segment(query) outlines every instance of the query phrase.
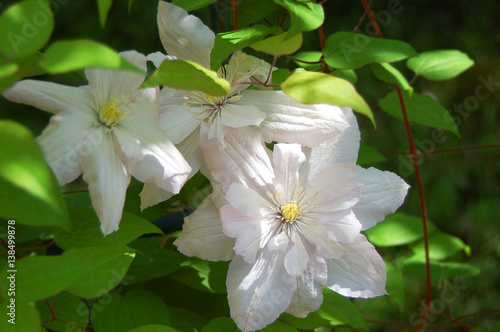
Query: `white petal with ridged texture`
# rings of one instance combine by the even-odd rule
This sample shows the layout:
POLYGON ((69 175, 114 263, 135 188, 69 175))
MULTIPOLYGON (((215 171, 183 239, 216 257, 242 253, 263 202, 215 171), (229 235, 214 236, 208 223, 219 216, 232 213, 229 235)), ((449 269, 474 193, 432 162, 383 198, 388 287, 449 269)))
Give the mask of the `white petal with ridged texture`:
POLYGON ((289 306, 292 295, 295 290, 295 280, 286 273, 283 262, 285 254, 279 250, 275 250, 271 252, 263 250, 254 264, 248 264, 239 256, 235 257, 230 264, 226 282, 228 293, 228 299, 231 312, 231 316, 236 323, 239 329, 243 331, 255 331, 263 328, 277 319, 281 313, 285 311, 289 306))
POLYGON ((97 126, 93 123, 95 120, 93 115, 88 113, 62 111, 52 117, 49 124, 37 139, 44 153, 44 157, 56 176, 60 185, 66 184, 77 178, 82 172, 79 161, 79 159, 86 156, 91 153, 93 149, 97 149, 104 138, 104 131, 101 126, 97 126))
POLYGON ((174 194, 170 192, 160 188, 154 183, 144 183, 143 189, 139 195, 141 199, 141 211, 149 207, 157 204, 166 200, 170 199, 174 194))
POLYGON ((238 102, 224 104, 222 108, 220 116, 220 120, 223 125, 229 127, 236 128, 254 125, 258 126, 265 118, 265 114, 258 109, 254 106, 250 105, 239 105, 238 102))
POLYGON ((273 162, 275 175, 274 184, 281 184, 284 190, 283 195, 285 198, 290 197, 298 189, 299 183, 299 174, 298 172, 301 165, 305 160, 305 156, 302 151, 300 145, 296 144, 275 144, 273 151, 273 162))
POLYGON ((177 58, 174 56, 166 55, 158 51, 158 52, 151 53, 147 55, 147 60, 152 62, 156 68, 160 67, 160 66, 164 60, 173 60, 177 58))
POLYGON ((93 98, 87 86, 81 87, 71 87, 49 82, 30 80, 24 80, 17 83, 7 90, 3 92, 3 96, 9 100, 18 103, 26 104, 56 114, 61 111, 82 112, 90 114, 95 114, 93 98))
POLYGON ((337 259, 327 259, 326 261, 328 268, 328 277, 327 286, 334 291, 344 296, 368 298, 387 294, 385 290, 386 280, 386 270, 384 262, 373 246, 367 240, 363 235, 359 235, 354 243, 346 243, 341 245, 344 250, 344 255, 337 259))
POLYGON ((190 15, 183 9, 165 1, 159 1, 157 20, 159 31, 161 41, 167 53, 180 59, 193 61, 207 68, 210 68, 210 53, 213 47, 215 39, 215 34, 204 24, 197 17, 190 15))
POLYGON ((336 106, 326 105, 307 105, 299 103, 281 91, 264 91, 246 90, 241 92, 242 97, 237 104, 246 105, 254 105, 267 115, 260 125, 260 129, 266 142, 276 141, 286 143, 297 143, 311 147, 315 146, 339 134, 349 126, 344 114, 340 108, 336 106))
POLYGON ((206 126, 202 126, 200 143, 204 153, 205 160, 212 173, 215 180, 221 183, 223 190, 227 191, 229 187, 232 183, 238 183, 261 193, 262 188, 271 183, 274 175, 270 161, 260 134, 256 129, 247 127, 235 129, 228 129, 224 140, 226 144, 226 148, 220 152, 217 140, 208 140, 208 135, 206 126))
POLYGON ((106 235, 118 230, 119 224, 121 220, 122 212, 127 188, 130 182, 130 176, 127 172, 126 166, 122 163, 119 149, 116 149, 112 132, 105 132, 102 142, 90 151, 90 155, 80 158, 80 163, 84 174, 83 179, 87 182, 93 206, 101 223, 101 231, 106 235))
POLYGON ((171 139, 174 144, 178 144, 189 136, 194 131, 199 127, 202 122, 203 114, 201 114, 206 109, 189 107, 186 105, 162 105, 162 99, 160 99, 160 109, 159 122, 160 126, 167 136, 171 139))
POLYGON ((194 256, 211 261, 229 261, 234 257, 233 247, 236 241, 223 233, 221 224, 219 211, 213 202, 210 194, 193 213, 185 218, 182 232, 178 239, 174 242, 180 252, 188 256, 194 256))
POLYGON ((362 225, 362 230, 365 230, 376 225, 376 224, 384 219, 386 215, 394 213, 404 201, 409 187, 399 176, 391 172, 383 171, 373 168, 365 169, 358 166, 358 181, 363 184, 360 199, 353 209, 354 212, 362 225))
POLYGON ((145 72, 141 74, 134 71, 124 70, 118 70, 91 68, 85 70, 85 74, 89 82, 89 88, 99 104, 98 107, 102 107, 104 103, 111 102, 116 100, 125 105, 144 81, 147 69, 146 66, 146 56, 135 51, 127 51, 119 53, 123 58, 145 72))
POLYGON ((295 278, 299 277, 304 271, 307 267, 309 260, 309 256, 304 243, 301 235, 296 232, 292 232, 291 239, 293 243, 290 249, 287 253, 284 261, 286 270, 288 274, 295 278))

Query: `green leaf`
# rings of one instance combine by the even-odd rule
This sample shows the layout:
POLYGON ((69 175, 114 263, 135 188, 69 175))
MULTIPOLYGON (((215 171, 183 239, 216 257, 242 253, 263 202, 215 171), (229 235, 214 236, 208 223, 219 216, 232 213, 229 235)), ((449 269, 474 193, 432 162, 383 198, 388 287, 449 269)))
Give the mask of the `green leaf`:
POLYGON ((144 325, 142 326, 129 331, 130 332, 177 332, 179 331, 171 327, 165 325, 153 324, 147 324, 149 325, 144 325))
POLYGON ((362 165, 374 163, 379 162, 383 162, 387 161, 387 160, 383 154, 379 152, 375 149, 369 146, 363 145, 361 145, 359 150, 357 163, 358 165, 362 165))
POLYGON ((17 3, 11 6, 4 11, 0 17, 0 31, 2 31, 2 38, 0 38, 0 54, 12 57, 20 57, 32 54, 41 49, 48 41, 54 27, 53 16, 48 0, 26 0, 17 3))
POLYGON ((138 251, 135 258, 129 268, 127 274, 128 281, 132 284, 140 283, 148 280, 161 277, 177 271, 181 268, 181 263, 185 260, 185 256, 174 250, 169 250, 161 246, 161 240, 153 237, 154 238, 140 238, 128 245, 138 251))
POLYGON ((173 307, 167 307, 170 314, 170 321, 169 325, 174 328, 180 332, 184 332, 199 331, 204 325, 208 323, 208 319, 197 313, 183 308, 173 307))
MULTIPOLYGON (((252 0, 247 0, 243 1, 238 1, 238 11, 239 27, 247 27, 260 21, 268 14, 277 10, 280 7, 272 1, 252 0)), ((231 24, 234 24, 234 15, 230 15, 230 20, 231 24)))
POLYGON ((40 315, 36 309, 34 303, 30 303, 19 301, 16 296, 11 298, 15 299, 15 314, 10 316, 11 310, 8 306, 12 306, 10 302, 0 302, 0 314, 2 318, 0 321, 0 330, 3 332, 42 332, 40 315))
MULTIPOLYGON (((367 230, 366 233, 371 243, 377 246, 382 247, 405 245, 423 238, 423 230, 421 217, 412 216, 399 212, 386 216, 385 220, 379 223, 375 226, 367 230)), ((436 229, 434 225, 428 220, 428 231, 430 232, 436 229)))
POLYGON ((316 29, 322 25, 324 20, 324 14, 323 7, 319 4, 315 4, 311 2, 306 2, 299 0, 274 0, 274 2, 288 10, 289 12, 291 23, 287 38, 290 38, 303 31, 310 31, 316 29))
POLYGON ((72 228, 68 231, 62 231, 55 236, 57 245, 64 249, 87 247, 91 246, 96 247, 116 246, 125 245, 139 237, 145 234, 153 233, 160 234, 162 233, 160 229, 146 220, 124 211, 122 217, 118 231, 112 233, 104 237, 100 228, 100 223, 93 209, 71 209, 70 214, 72 222, 72 228))
POLYGON ((341 78, 348 81, 352 84, 356 84, 357 80, 357 75, 355 71, 350 69, 344 70, 336 69, 338 70, 336 70, 329 74, 331 75, 340 78, 341 78))
POLYGON ((373 115, 369 107, 364 100, 356 91, 352 84, 345 80, 322 73, 312 72, 293 73, 281 86, 283 91, 288 95, 298 101, 305 104, 310 104, 325 103, 340 106, 348 106, 357 111, 369 117, 374 124, 373 115))
POLYGON ((211 95, 220 96, 228 94, 231 88, 230 84, 227 80, 218 77, 216 72, 209 70, 194 62, 185 60, 165 60, 161 65, 143 85, 143 87, 150 87, 160 85, 167 86, 178 89, 202 91, 211 95))
POLYGON ((223 294, 226 293, 226 279, 229 262, 210 262, 199 259, 195 257, 189 257, 180 265, 184 268, 169 276, 173 279, 190 287, 207 292, 223 294))
POLYGON ((387 276, 386 290, 390 297, 395 301, 399 308, 402 313, 404 311, 405 295, 405 281, 400 269, 395 266, 390 264, 386 264, 387 276))
POLYGON ((97 0, 99 15, 99 20, 102 28, 103 26, 104 28, 108 14, 109 11, 113 2, 113 0, 97 0))
MULTIPOLYGON (((124 246, 118 246, 116 247, 91 247, 71 249, 63 253, 63 257, 69 257, 75 260, 90 263, 93 265, 92 269, 84 273, 69 286, 65 290, 79 297, 86 298, 96 298, 106 293, 120 284, 127 271, 128 268, 135 256, 135 250, 124 246)), ((123 280, 124 285, 128 284, 128 280, 123 280)))
POLYGON ((154 324, 164 325, 168 326, 170 323, 170 314, 164 302, 156 294, 143 290, 131 290, 123 296, 116 293, 108 294, 92 305, 92 314, 94 317, 92 324, 95 332, 128 331, 145 325, 154 324))
POLYGON ((446 80, 454 77, 471 67, 475 63, 466 54, 457 50, 436 50, 421 53, 416 57, 411 58, 407 62, 407 66, 417 74, 431 80, 446 80))
POLYGON ((45 71, 39 67, 39 63, 42 58, 42 54, 38 52, 27 56, 7 59, 0 56, 0 94, 21 79, 25 77, 35 76, 45 74, 45 71))
POLYGON ((239 330, 236 325, 234 321, 231 318, 227 317, 218 317, 213 319, 201 329, 201 332, 238 332, 239 330))
MULTIPOLYGON (((16 288, 16 301, 36 301, 53 295, 60 292, 70 285, 82 275, 93 268, 93 264, 87 262, 76 260, 71 257, 59 256, 33 256, 26 257, 16 262, 16 270, 19 271, 15 274, 16 288)), ((7 295, 8 283, 9 279, 6 278, 12 274, 5 269, 0 275, 0 287, 3 296, 7 295)))
POLYGON ((234 31, 216 34, 214 45, 210 55, 212 70, 218 70, 224 60, 232 53, 261 40, 270 34, 273 34, 281 32, 281 28, 277 27, 273 27, 269 28, 263 25, 256 25, 254 26, 234 31))
POLYGON ((303 39, 302 37, 302 33, 297 33, 292 37, 285 39, 287 36, 287 32, 281 34, 267 38, 251 45, 254 50, 269 54, 276 56, 287 54, 291 54, 297 51, 301 47, 303 39))
POLYGON ((117 52, 105 45, 94 41, 84 39, 76 40, 60 41, 52 43, 46 50, 43 58, 40 64, 48 73, 55 74, 59 74, 82 69, 92 67, 97 67, 109 69, 117 69, 134 71, 145 74, 142 70, 131 64, 121 57, 117 52))
POLYGON ((298 332, 298 330, 282 321, 278 320, 277 320, 272 323, 259 331, 264 332, 298 332))
POLYGON ((410 45, 404 42, 396 40, 375 38, 349 32, 338 32, 331 35, 326 41, 323 51, 326 63, 333 68, 344 69, 355 69, 370 63, 376 62, 381 63, 398 61, 410 57, 418 55, 410 45))
MULTIPOLYGON (((431 259, 440 260, 447 258, 455 254, 460 251, 465 249, 466 245, 464 243, 460 238, 447 234, 437 231, 435 231, 429 234, 429 255, 431 259)), ((411 246, 415 254, 419 254, 424 255, 425 253, 424 241, 421 241, 411 246)))
POLYGON ((406 79, 401 73, 400 71, 395 68, 395 67, 388 63, 371 63, 370 67, 375 76, 381 80, 390 83, 399 85, 403 90, 410 90, 410 97, 413 89, 410 85, 406 79))
POLYGON ((321 306, 318 311, 312 312, 305 318, 298 318, 286 313, 281 315, 279 319, 299 329, 312 329, 323 326, 327 326, 348 325, 355 329, 368 330, 366 321, 363 315, 357 307, 348 299, 340 294, 336 293, 325 287, 323 293, 324 298, 321 306))
POLYGON ((48 321, 43 324, 43 326, 52 331, 67 332, 68 326, 65 322, 66 322, 70 322, 78 327, 83 331, 87 327, 89 314, 89 310, 86 303, 79 298, 71 294, 63 292, 58 294, 57 298, 51 297, 47 299, 48 303, 52 305, 54 302, 54 316, 61 320, 66 321, 64 322, 59 321, 50 321, 52 316, 46 301, 41 300, 36 303, 36 306, 40 314, 43 321, 48 321))
POLYGON ((172 3, 177 6, 182 8, 188 12, 191 11, 199 9, 207 6, 217 1, 218 0, 173 0, 172 3))
MULTIPOLYGON (((473 276, 479 274, 480 269, 472 265, 466 263, 446 262, 441 262, 430 259, 431 277, 431 282, 437 282, 443 279, 452 277, 473 276)), ((421 255, 416 255, 404 260, 404 268, 413 275, 421 279, 426 280, 426 269, 425 256, 421 255)))
POLYGON ((69 230, 70 224, 67 210, 57 180, 43 158, 42 152, 30 131, 18 123, 8 120, 0 120, 0 127, 0 183, 0 217, 7 219, 14 219, 20 223, 35 226, 57 226, 69 230))
POLYGON ((318 51, 303 51, 293 55, 294 60, 293 61, 298 65, 303 68, 304 68, 309 71, 317 71, 321 70, 320 61, 321 56, 322 58, 322 53, 318 51))
MULTIPOLYGON (((443 106, 430 97, 416 93, 412 93, 411 98, 408 91, 403 91, 402 93, 409 121, 424 125, 449 131, 460 137, 457 126, 453 118, 443 106)), ((379 105, 384 111, 398 119, 403 120, 400 102, 397 92, 390 92, 385 98, 379 100, 379 105)))

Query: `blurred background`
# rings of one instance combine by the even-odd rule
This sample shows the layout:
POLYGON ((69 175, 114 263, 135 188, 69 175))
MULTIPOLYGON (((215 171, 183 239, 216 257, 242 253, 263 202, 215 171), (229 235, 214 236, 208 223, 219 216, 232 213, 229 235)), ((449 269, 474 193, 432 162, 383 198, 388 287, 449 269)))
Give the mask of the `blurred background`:
MULTIPOLYGON (((416 125, 411 127, 418 150, 428 152, 500 143, 500 29, 497 22, 500 6, 499 2, 494 0, 473 1, 467 0, 395 0, 385 1, 373 0, 371 6, 378 20, 384 38, 397 39, 407 42, 418 52, 440 49, 457 49, 466 53, 475 61, 475 66, 450 81, 435 82, 419 78, 414 83, 415 91, 435 98, 455 117, 461 138, 447 132, 438 141, 433 135, 433 129, 416 125)), ((486 311, 500 309, 500 147, 450 152, 421 157, 421 168, 429 219, 443 232, 457 236, 470 246, 470 256, 462 251, 450 260, 467 262, 481 269, 480 275, 458 279, 452 283, 463 286, 451 305, 454 316, 485 312, 465 319, 472 325, 491 327, 499 316, 486 311)), ((51 41, 66 39, 87 38, 105 43, 118 51, 134 49, 145 54, 162 50, 156 23, 157 0, 115 0, 104 29, 99 24, 96 2, 92 1, 52 0, 56 26, 51 41)), ((391 85, 377 80, 366 67, 356 71, 358 75, 356 87, 374 111, 377 128, 360 116, 359 121, 362 126, 362 143, 380 150, 409 151, 404 124, 386 114, 377 106, 379 100, 394 89, 391 85)), ((357 301, 368 319, 372 317, 388 322, 399 322, 404 325, 412 312, 418 311, 425 292, 425 281, 409 276, 406 281, 407 297, 404 314, 396 310, 380 311, 391 308, 382 298, 377 302, 357 301)), ((330 0, 323 3, 326 15, 324 27, 326 37, 337 31, 352 31, 363 15, 364 10, 361 1, 340 1, 330 0)), ((375 164, 377 168, 397 172, 413 187, 401 211, 420 216, 420 207, 414 177, 409 159, 401 154, 383 153, 389 161, 375 164)), ((48 122, 49 114, 26 106, 11 103, 0 97, 0 117, 15 119, 30 128, 38 136, 48 122)), ((217 33, 230 27, 230 6, 224 1, 219 1, 207 8, 193 12, 217 33)), ((87 84, 81 72, 55 76, 41 76, 36 78, 77 86, 87 84)), ((320 44, 317 31, 304 33, 304 44, 301 51, 318 50, 320 44)), ((402 248, 380 249, 386 261, 405 254, 402 248)), ((406 68, 405 60, 394 64, 410 81, 414 74, 406 68)), ((291 60, 283 57, 278 60, 277 67, 293 69, 297 67, 291 60)), ((359 32, 372 35, 369 21, 365 18, 359 26, 359 32)), ((395 326, 373 325, 373 330, 402 330, 395 326)), ((436 316, 436 325, 449 323, 449 317, 436 316)), ((433 299, 441 296, 433 290, 433 299)), ((7 6, 10 1, 4 1, 2 6, 7 6)), ((258 54, 270 62, 269 57, 258 54)))

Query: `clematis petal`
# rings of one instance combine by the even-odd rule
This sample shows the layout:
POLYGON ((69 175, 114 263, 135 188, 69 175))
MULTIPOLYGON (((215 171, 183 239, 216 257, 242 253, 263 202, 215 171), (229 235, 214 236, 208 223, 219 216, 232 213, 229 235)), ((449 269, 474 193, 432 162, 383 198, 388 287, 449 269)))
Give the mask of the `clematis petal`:
POLYGON ((202 65, 207 68, 210 68, 210 53, 214 45, 215 38, 215 34, 196 17, 188 14, 185 10, 170 3, 163 1, 159 1, 157 20, 159 29, 160 38, 163 45, 168 54, 175 56, 180 59, 193 61, 202 65))
POLYGON ((104 132, 104 136, 102 142, 94 148, 90 150, 89 155, 79 159, 83 173, 83 179, 88 183, 88 187, 93 206, 101 223, 101 231, 106 235, 118 230, 124 204, 126 190, 130 182, 130 176, 127 171, 126 166, 122 163, 119 150, 116 149, 112 132, 104 132))
POLYGON ((254 125, 258 126, 265 118, 265 114, 256 107, 251 105, 239 105, 237 101, 233 103, 228 103, 224 105, 221 112, 220 119, 221 123, 225 126, 236 128, 254 125))
POLYGON ((307 146, 312 147, 340 133, 349 126, 342 111, 339 107, 328 105, 307 105, 299 103, 281 91, 264 91, 246 90, 241 92, 242 97, 237 103, 241 105, 254 105, 266 114, 266 118, 260 125, 260 129, 266 142, 276 141, 287 143, 297 143, 307 146))
POLYGON ((25 104, 56 114, 61 111, 70 111, 75 113, 79 111, 91 114, 94 114, 92 95, 87 87, 71 87, 44 81, 28 80, 22 80, 4 92, 3 96, 9 100, 15 102, 25 104))
POLYGON ((306 179, 314 179, 322 169, 330 165, 341 163, 356 164, 360 143, 360 133, 355 115, 349 107, 339 107, 344 114, 349 126, 332 138, 319 144, 311 149, 303 148, 303 150, 307 157, 310 163, 304 163, 301 168, 301 178, 306 179))
POLYGON ((49 124, 37 139, 45 155, 45 159, 53 171, 57 178, 60 185, 66 184, 77 178, 82 172, 80 167, 79 158, 89 154, 101 144, 104 137, 103 130, 93 124, 93 114, 78 112, 62 111, 51 118, 49 124))
POLYGON ((297 279, 304 271, 307 268, 309 260, 309 256, 305 245, 311 245, 307 241, 303 241, 302 237, 296 232, 291 233, 291 237, 293 244, 287 254, 284 261, 286 270, 288 274, 297 279))
POLYGON ((296 290, 293 295, 290 305, 287 309, 286 312, 297 317, 306 317, 311 312, 319 309, 323 300, 323 286, 326 285, 327 279, 327 267, 323 258, 314 253, 312 248, 308 250, 310 257, 307 267, 301 275, 295 278, 296 286, 296 290))
POLYGON ((386 215, 394 213, 397 209, 403 203, 409 187, 399 176, 391 172, 378 170, 374 168, 364 169, 358 166, 358 181, 362 183, 361 195, 360 199, 353 209, 354 212, 362 224, 362 230, 365 230, 373 226, 377 223, 383 220, 386 215))
POLYGON ((273 234, 273 230, 267 219, 260 216, 246 216, 229 204, 220 208, 220 216, 224 233, 232 238, 236 238, 236 242, 234 248, 234 252, 244 258, 246 262, 254 264, 258 251, 265 247, 273 234))
MULTIPOLYGON (((334 248, 334 245, 330 243, 331 241, 336 242, 349 243, 355 240, 361 229, 361 224, 350 208, 346 210, 344 210, 333 212, 321 213, 317 213, 310 218, 311 220, 315 220, 316 222, 313 233, 318 232, 317 236, 321 236, 321 232, 323 235, 324 241, 311 242, 313 243, 317 243, 318 251, 320 245, 326 245, 334 248)), ((307 237, 311 234, 307 231, 303 233, 307 237)), ((328 248, 325 252, 329 252, 328 248)), ((333 256, 327 256, 331 258, 333 256)))
POLYGON ((254 189, 247 188, 238 183, 233 183, 229 188, 226 194, 226 200, 234 207, 243 214, 250 217, 255 217, 259 216, 262 217, 268 215, 273 209, 273 203, 267 197, 265 192, 261 192, 259 193, 253 190, 254 189))
MULTIPOLYGON (((162 103, 163 97, 160 101, 160 109, 159 122, 160 126, 167 136, 171 139, 174 144, 178 144, 185 139, 196 129, 201 125, 203 116, 199 114, 205 110, 202 108, 191 108, 184 105, 166 105, 162 103)), ((165 90, 165 88, 161 91, 165 90)))
POLYGON ((314 245, 318 254, 323 257, 330 258, 336 258, 342 256, 343 252, 342 248, 334 238, 355 238, 359 232, 359 226, 357 234, 352 227, 349 229, 345 229, 345 227, 339 226, 335 227, 335 224, 330 225, 322 224, 316 224, 311 227, 302 227, 300 230, 303 237, 307 240, 303 241, 314 245), (339 234, 334 233, 339 230, 343 233, 339 234))
POLYGON ((184 157, 187 162, 191 166, 192 170, 189 176, 190 179, 193 176, 199 171, 201 166, 204 162, 203 157, 203 153, 200 146, 200 131, 199 126, 185 139, 176 146, 179 151, 184 157))
POLYGON ((182 234, 174 242, 180 252, 188 256, 194 256, 211 261, 228 261, 232 259, 234 255, 233 248, 235 243, 234 239, 229 237, 223 233, 221 224, 219 211, 213 202, 210 194, 192 214, 185 218, 182 234))
POLYGON ((141 211, 149 207, 157 204, 166 200, 170 199, 174 194, 170 192, 158 187, 155 183, 144 183, 143 189, 139 195, 141 199, 141 211))
POLYGON ((336 259, 327 259, 326 261, 328 268, 328 275, 327 286, 334 291, 344 296, 368 298, 386 294, 385 288, 386 280, 386 269, 382 259, 373 246, 367 240, 363 235, 359 235, 354 243, 345 243, 341 245, 344 250, 344 255, 336 259))
POLYGON ((92 93, 96 98, 97 101, 101 103, 118 100, 122 103, 127 103, 129 96, 137 90, 144 81, 147 69, 146 66, 146 56, 135 51, 127 51, 119 53, 123 58, 140 69, 144 71, 144 75, 133 71, 125 70, 117 70, 90 68, 85 70, 85 74, 89 82, 89 86, 92 93))
POLYGON ((295 280, 286 273, 283 262, 285 253, 279 250, 269 251, 263 250, 254 264, 248 264, 239 256, 235 257, 230 264, 226 283, 228 291, 228 299, 231 310, 231 316, 236 323, 239 329, 243 331, 252 331, 261 329, 275 320, 289 307, 292 295, 296 288, 295 280))
POLYGON ((156 68, 160 67, 160 66, 164 60, 173 60, 177 58, 174 56, 166 55, 160 52, 154 52, 147 55, 147 60, 153 62, 153 63, 156 68))
POLYGON ((282 184, 284 191, 283 193, 284 197, 291 197, 291 193, 296 190, 295 184, 299 184, 299 170, 301 165, 305 160, 305 156, 302 151, 300 145, 296 144, 275 144, 273 151, 273 162, 275 174, 274 184, 282 184))
POLYGON ((253 128, 247 127, 235 129, 228 128, 224 141, 227 145, 225 149, 220 152, 217 140, 209 140, 206 126, 202 126, 200 143, 204 153, 206 163, 211 171, 215 180, 221 183, 223 190, 227 191, 232 183, 237 183, 260 192, 262 190, 260 187, 271 183, 274 176, 270 160, 259 132, 253 128))

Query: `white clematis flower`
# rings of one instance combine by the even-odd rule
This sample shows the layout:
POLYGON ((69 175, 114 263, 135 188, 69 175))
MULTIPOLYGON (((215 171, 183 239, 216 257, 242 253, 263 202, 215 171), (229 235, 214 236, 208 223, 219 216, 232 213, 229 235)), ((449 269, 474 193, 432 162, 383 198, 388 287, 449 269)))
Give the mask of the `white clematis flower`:
MULTIPOLYGON (((236 52, 228 63, 217 72, 231 83, 232 89, 227 96, 213 96, 205 93, 193 91, 179 91, 165 87, 161 90, 160 107, 160 125, 176 145, 182 142, 203 123, 209 127, 208 138, 216 138, 219 145, 219 151, 225 147, 224 136, 228 128, 258 127, 267 142, 273 141, 298 143, 307 146, 314 146, 334 136, 347 127, 344 115, 338 107, 329 105, 305 105, 297 102, 281 91, 265 91, 247 90, 248 86, 257 81, 265 82, 271 66, 255 57, 236 52)), ((210 69, 210 54, 214 45, 215 34, 197 18, 188 14, 185 10, 170 3, 159 1, 157 21, 161 40, 167 53, 179 59, 194 61, 210 69)), ((158 52, 147 57, 158 66, 166 59, 158 52)), ((194 170, 199 169, 199 164, 192 164, 194 170)))
MULTIPOLYGON (((30 105, 54 114, 48 126, 37 139, 49 164, 61 185, 71 182, 83 173, 83 179, 87 182, 93 206, 100 220, 103 233, 108 234, 117 230, 121 219, 125 196, 131 175, 144 183, 152 183, 163 190, 178 194, 192 169, 158 125, 158 88, 138 89, 146 77, 142 74, 128 71, 86 69, 85 74, 89 82, 88 86, 72 87, 46 82, 31 80, 21 81, 5 92, 4 96, 9 100, 30 105)), ((146 72, 146 57, 134 51, 120 53, 122 57, 139 68, 146 72)))
POLYGON ((216 140, 202 141, 205 157, 214 179, 220 183, 226 204, 205 203, 191 218, 186 218, 185 231, 175 242, 181 252, 212 260, 227 260, 232 258, 227 277, 228 298, 232 317, 242 331, 258 330, 273 322, 284 311, 302 318, 322 304, 323 285, 345 296, 358 297, 371 297, 385 294, 386 275, 384 262, 375 249, 360 232, 374 225, 401 206, 409 186, 395 174, 374 169, 364 169, 355 165, 359 143, 359 132, 353 113, 348 109, 343 109, 351 126, 340 135, 311 149, 294 144, 275 144, 272 154, 263 146, 260 134, 254 128, 227 131, 225 138, 227 148, 219 153, 216 140), (199 240, 218 239, 201 249, 199 240), (232 244, 234 258, 228 253, 232 244), (233 240, 224 240, 222 233, 233 240), (221 221, 219 226, 216 221, 219 216, 221 221))

